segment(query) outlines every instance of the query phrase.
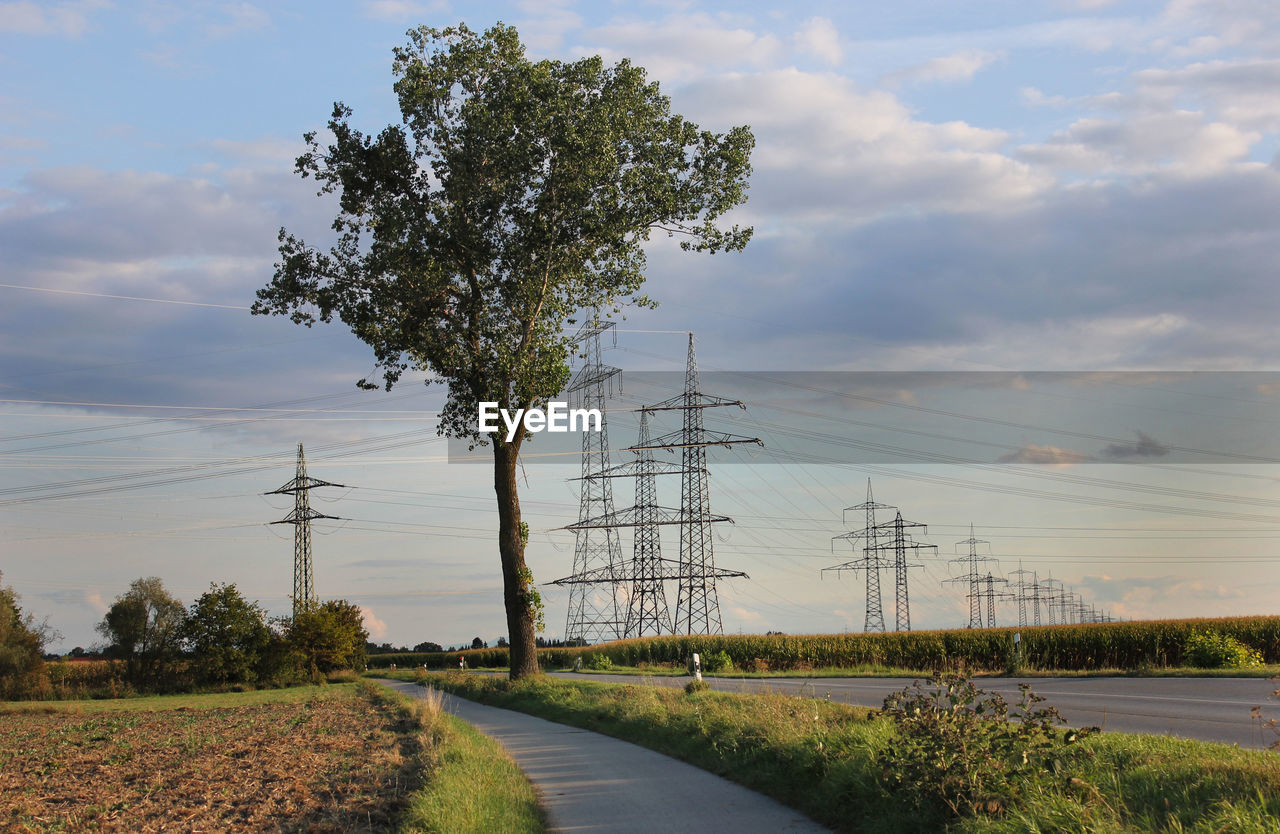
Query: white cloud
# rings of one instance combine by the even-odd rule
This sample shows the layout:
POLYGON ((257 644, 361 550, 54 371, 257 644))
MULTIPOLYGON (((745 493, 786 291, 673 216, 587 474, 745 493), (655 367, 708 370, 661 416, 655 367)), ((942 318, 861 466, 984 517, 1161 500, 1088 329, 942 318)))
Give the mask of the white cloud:
POLYGON ((650 79, 670 83, 692 80, 714 71, 746 67, 767 67, 776 64, 782 53, 781 42, 773 34, 760 34, 745 28, 726 25, 704 14, 668 18, 661 22, 630 22, 610 24, 592 29, 588 36, 600 46, 575 47, 575 51, 600 54, 608 61, 618 61, 625 57, 648 70, 650 79))
POLYGON ((1280 129, 1280 97, 1276 93, 1280 88, 1280 59, 1217 61, 1197 63, 1176 69, 1148 69, 1135 73, 1134 78, 1140 93, 1152 100, 1176 103, 1180 98, 1189 97, 1204 102, 1217 118, 1246 129, 1273 131, 1280 129))
POLYGON ((828 66, 836 66, 842 61, 844 52, 840 42, 839 32, 831 20, 823 17, 813 17, 806 21, 793 37, 797 50, 812 56, 828 66))
POLYGON ((272 23, 270 16, 263 10, 247 2, 223 4, 220 9, 224 20, 218 23, 209 24, 206 29, 209 36, 217 38, 226 37, 244 32, 259 31, 270 27, 272 23))
POLYGON ((381 641, 386 637, 388 629, 385 622, 377 617, 371 608, 362 605, 359 606, 362 616, 363 625, 368 633, 371 641, 381 641))
POLYGON ((370 0, 363 5, 365 15, 373 19, 397 23, 411 22, 432 12, 441 11, 446 5, 438 2, 429 3, 415 2, 411 0, 370 0))
POLYGON ((1260 133, 1243 131, 1224 122, 1207 122, 1202 113, 1180 110, 1140 114, 1125 121, 1092 117, 1079 119, 1066 130, 1055 134, 1042 144, 1021 146, 1018 150, 1018 157, 1059 170, 1069 170, 1092 174, 1114 174, 1135 175, 1166 169, 1201 175, 1246 159, 1254 146, 1261 138, 1260 133))
POLYGON ((94 11, 112 7, 111 3, 106 0, 78 0, 71 2, 38 4, 24 0, 20 2, 0 3, 0 32, 12 32, 31 35, 51 35, 67 37, 79 37, 89 28, 89 14, 94 11))
POLYGON ((935 82, 959 82, 971 80, 977 72, 1001 58, 999 54, 983 50, 965 50, 945 56, 935 58, 925 62, 890 74, 884 77, 884 83, 890 86, 935 82))
POLYGON ((1034 196, 1052 180, 998 151, 1008 139, 1004 132, 984 129, 963 122, 931 123, 916 120, 903 104, 886 91, 862 91, 844 77, 788 69, 751 74, 728 74, 692 85, 678 95, 683 112, 697 112, 703 121, 721 128, 733 124, 750 124, 757 138, 751 201, 746 210, 763 221, 807 223, 820 217, 854 223, 882 214, 908 210, 996 208, 1034 196))
POLYGON ((1014 452, 1000 457, 996 461, 1000 463, 1025 464, 1047 464, 1061 466, 1089 462, 1092 458, 1089 454, 1047 445, 1028 444, 1014 452))

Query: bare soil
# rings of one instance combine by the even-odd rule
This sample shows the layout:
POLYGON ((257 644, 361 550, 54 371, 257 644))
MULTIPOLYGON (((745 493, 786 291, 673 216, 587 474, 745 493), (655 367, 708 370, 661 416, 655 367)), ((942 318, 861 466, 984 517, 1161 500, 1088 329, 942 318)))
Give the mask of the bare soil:
POLYGON ((0 714, 0 828, 12 832, 48 831, 207 832, 258 831, 342 832, 388 830, 414 780, 410 759, 416 754, 417 736, 372 702, 344 688, 295 703, 268 703, 205 709, 180 708, 157 711, 67 712, 0 714))

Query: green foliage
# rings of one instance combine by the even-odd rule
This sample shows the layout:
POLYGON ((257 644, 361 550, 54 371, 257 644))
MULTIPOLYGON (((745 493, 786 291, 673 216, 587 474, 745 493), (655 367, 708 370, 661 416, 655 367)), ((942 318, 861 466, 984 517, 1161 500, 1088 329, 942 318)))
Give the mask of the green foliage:
POLYGON ((587 668, 598 671, 607 671, 613 669, 613 663, 607 654, 591 654, 585 664, 587 668))
POLYGON ((1243 668, 1261 666, 1263 661, 1261 654, 1235 638, 1219 632, 1208 630, 1195 630, 1188 636, 1184 653, 1185 660, 1188 665, 1204 668, 1243 668))
POLYGON ((234 584, 211 585, 210 589, 193 602, 186 620, 183 633, 194 660, 194 670, 199 682, 208 684, 249 683, 255 681, 262 670, 272 636, 266 624, 266 612, 256 603, 246 601, 234 584))
POLYGON ((127 592, 117 598, 96 629, 110 642, 104 651, 107 657, 124 660, 127 680, 138 689, 154 691, 176 687, 175 664, 180 654, 187 612, 181 601, 169 594, 158 577, 145 577, 134 581, 127 592))
POLYGON ((302 656, 304 667, 310 670, 313 677, 339 670, 362 670, 366 660, 365 644, 369 636, 363 625, 363 615, 359 606, 344 600, 330 600, 318 605, 307 606, 298 611, 286 627, 288 645, 302 656))
MULTIPOLYGON (((749 669, 763 665, 774 671, 832 668, 891 667, 897 669, 1002 672, 1012 668, 1043 670, 1155 669, 1184 665, 1187 638, 1195 631, 1207 629, 1230 636, 1259 653, 1265 663, 1280 663, 1280 616, 1258 616, 1211 619, 1168 620, 1121 623, 988 629, 963 629, 865 634, 660 636, 628 639, 592 646, 589 651, 607 653, 615 665, 630 666, 671 664, 682 668, 693 651, 705 657, 720 650, 728 653, 735 667, 749 669), (1020 653, 1015 657, 1012 634, 1021 633, 1020 653)), ((581 648, 543 649, 539 654, 546 665, 569 668, 581 648)))
POLYGON ((696 679, 685 683, 684 690, 686 694, 692 694, 705 691, 710 690, 710 685, 706 680, 696 679))
POLYGON ((429 674, 430 685, 486 703, 609 734, 695 764, 798 809, 834 830, 872 834, 996 832, 1280 832, 1280 791, 1276 791, 1276 754, 1156 735, 1098 733, 1060 748, 1062 772, 1053 778, 1027 779, 1017 802, 1001 819, 987 815, 955 818, 941 801, 918 807, 893 790, 884 777, 883 758, 901 741, 897 727, 887 718, 866 721, 866 711, 819 698, 704 692, 692 698, 675 688, 617 684, 539 676, 515 683, 485 675, 429 674))
POLYGON ((258 291, 252 313, 286 315, 303 325, 340 320, 372 348, 380 379, 356 383, 365 388, 392 387, 410 367, 430 372, 448 387, 439 432, 493 447, 501 555, 513 677, 536 671, 534 625, 540 601, 522 574, 525 564, 515 471, 525 434, 522 426, 511 439, 479 432, 477 404, 488 401, 510 411, 542 405, 562 390, 568 378, 574 319, 587 309, 615 313, 625 304, 653 306, 642 294, 646 244, 654 230, 681 238, 682 248, 698 251, 740 250, 749 240, 751 229, 720 229, 716 221, 745 200, 753 136, 746 126, 715 135, 670 112, 670 101, 641 69, 624 60, 611 68, 598 56, 571 62, 529 59, 515 29, 499 24, 480 35, 466 27, 412 29, 407 46, 394 50, 395 87, 402 119, 370 136, 352 126, 352 109, 336 102, 328 126, 334 143, 322 149, 314 131, 305 135, 308 150, 297 159, 296 173, 316 179, 322 194, 338 194, 337 242, 325 252, 280 229, 280 259, 271 284, 258 291))
POLYGON ((713 673, 732 670, 735 667, 732 659, 728 652, 722 649, 721 650, 701 655, 702 670, 706 672, 713 673))
POLYGON ((1063 770, 1074 750, 1069 747, 1093 730, 1058 730, 1055 725, 1064 721, 1055 708, 1041 705, 1044 699, 1032 693, 1028 684, 1020 684, 1021 700, 1012 715, 1004 698, 997 693, 985 693, 960 674, 936 675, 927 685, 921 682, 888 696, 879 715, 889 718, 898 728, 898 739, 882 755, 883 777, 889 789, 917 806, 944 805, 953 815, 1002 814, 1016 804, 1029 782, 1045 779, 1063 770))
MULTIPOLYGON (((537 589, 532 572, 528 567, 524 566, 519 569, 518 573, 523 590, 521 592, 521 600, 528 612, 536 632, 541 632, 545 630, 545 607, 540 593, 537 589)), ((527 525, 525 525, 523 533, 523 541, 527 544, 527 525)))
POLYGON ((45 663, 42 656, 46 642, 54 638, 54 632, 45 624, 36 622, 32 615, 24 613, 18 603, 19 597, 11 587, 0 585, 0 700, 39 697, 48 685, 45 663))

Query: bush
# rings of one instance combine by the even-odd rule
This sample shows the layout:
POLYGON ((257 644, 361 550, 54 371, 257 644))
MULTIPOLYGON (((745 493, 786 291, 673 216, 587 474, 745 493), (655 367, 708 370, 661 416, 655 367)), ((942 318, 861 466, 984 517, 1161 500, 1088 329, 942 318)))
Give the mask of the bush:
POLYGON ((613 669, 613 663, 609 656, 605 654, 592 654, 586 664, 587 668, 599 671, 607 671, 613 669))
POLYGON ((927 685, 920 682, 888 696, 879 715, 889 718, 896 726, 899 738, 881 754, 882 778, 888 790, 900 793, 915 806, 943 806, 955 816, 1003 813, 1016 802, 1028 784, 1058 773, 1073 752, 1069 747, 1096 728, 1080 731, 1055 729, 1064 720, 1054 707, 1040 706, 1044 699, 1032 693, 1028 684, 1020 684, 1021 699, 1013 716, 1001 694, 983 692, 961 674, 936 675, 927 685))
POLYGON ((710 690, 710 684, 703 680, 692 680, 685 684, 684 691, 688 694, 693 694, 699 692, 710 690))
POLYGON ((1184 651, 1184 657, 1187 663, 1193 666, 1204 668, 1243 668, 1261 666, 1263 661, 1261 654, 1250 648, 1235 638, 1218 632, 1205 630, 1192 632, 1187 639, 1184 651))
POLYGON ((705 654, 701 656, 703 671, 711 673, 731 670, 735 667, 732 659, 728 652, 722 649, 718 651, 705 654))

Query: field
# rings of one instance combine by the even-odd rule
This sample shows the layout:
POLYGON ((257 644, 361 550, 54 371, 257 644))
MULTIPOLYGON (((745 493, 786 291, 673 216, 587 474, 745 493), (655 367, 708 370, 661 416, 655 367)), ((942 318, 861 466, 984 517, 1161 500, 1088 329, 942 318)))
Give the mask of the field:
MULTIPOLYGON (((1190 665, 1186 650, 1190 637, 1200 631, 1232 638, 1256 652, 1264 664, 1280 664, 1280 616, 1257 616, 991 629, 959 629, 865 634, 668 636, 636 638, 584 647, 540 649, 539 660, 544 669, 570 668, 579 657, 588 668, 596 658, 604 658, 614 666, 637 667, 683 666, 693 651, 704 656, 724 651, 738 671, 769 673, 827 669, 884 669, 895 675, 942 670, 962 670, 968 673, 1087 672, 1104 670, 1151 673, 1190 665)), ((385 668, 391 664, 449 670, 457 669, 460 656, 470 668, 505 667, 508 661, 505 647, 446 653, 373 655, 369 659, 370 667, 385 668)))
POLYGON ((87 830, 145 832, 168 830, 239 831, 275 830, 321 832, 413 830, 481 831, 487 819, 505 820, 506 831, 538 831, 542 826, 531 786, 497 746, 428 705, 412 704, 371 683, 364 682, 241 694, 161 697, 74 703, 24 703, 0 705, 0 828, 13 832, 87 830), (495 785, 485 807, 444 801, 480 781, 495 785))

